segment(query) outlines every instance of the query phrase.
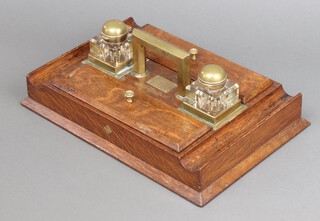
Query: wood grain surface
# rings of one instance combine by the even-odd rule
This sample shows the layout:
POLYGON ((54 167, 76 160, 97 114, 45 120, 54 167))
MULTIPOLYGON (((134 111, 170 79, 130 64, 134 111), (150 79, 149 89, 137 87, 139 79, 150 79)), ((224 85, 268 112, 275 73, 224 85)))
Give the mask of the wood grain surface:
MULTIPOLYGON (((115 118, 138 131, 176 151, 180 152, 212 128, 191 116, 178 110, 174 105, 177 101, 175 98, 176 89, 172 91, 169 95, 145 83, 157 75, 161 75, 164 70, 154 68, 153 72, 148 77, 141 79, 136 78, 131 75, 127 75, 120 80, 108 75, 89 65, 85 64, 80 64, 77 68, 68 74, 62 73, 58 75, 50 81, 50 84, 63 91, 115 118), (128 103, 123 95, 127 89, 136 92, 132 103, 128 103), (175 103, 171 106, 171 100, 175 103), (166 100, 163 98, 171 98, 166 100)), ((167 73, 172 71, 166 70, 167 73)))

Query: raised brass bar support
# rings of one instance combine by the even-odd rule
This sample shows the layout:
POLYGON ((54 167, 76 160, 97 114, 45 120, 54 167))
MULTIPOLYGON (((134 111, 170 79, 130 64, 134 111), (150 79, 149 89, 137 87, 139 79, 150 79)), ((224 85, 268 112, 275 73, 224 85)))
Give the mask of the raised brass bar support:
POLYGON ((133 62, 133 70, 135 74, 135 76, 139 78, 144 77, 147 75, 145 58, 146 58, 146 54, 145 56, 146 51, 145 47, 137 42, 137 38, 133 38, 132 40, 133 54, 134 61, 133 62))
POLYGON ((173 45, 158 38, 143 31, 138 29, 134 29, 132 33, 133 60, 133 71, 135 76, 139 78, 147 76, 146 63, 146 48, 160 55, 160 56, 164 56, 173 61, 177 64, 178 84, 178 91, 179 95, 184 96, 185 94, 185 87, 190 84, 190 67, 191 61, 189 53, 173 45))

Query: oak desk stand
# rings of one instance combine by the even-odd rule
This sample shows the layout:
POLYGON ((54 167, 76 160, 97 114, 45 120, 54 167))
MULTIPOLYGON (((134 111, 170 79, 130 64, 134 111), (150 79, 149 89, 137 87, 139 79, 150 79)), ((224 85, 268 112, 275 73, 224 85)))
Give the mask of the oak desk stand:
POLYGON ((138 79, 129 74, 119 80, 83 62, 89 55, 89 42, 85 43, 32 72, 27 77, 28 97, 23 100, 21 104, 108 154, 197 205, 203 206, 268 156, 309 125, 309 122, 301 118, 302 96, 298 94, 292 97, 287 94, 279 83, 258 74, 176 37, 151 25, 137 26, 131 17, 124 22, 132 27, 141 29, 184 50, 196 47, 199 51, 197 59, 191 63, 191 78, 195 79, 203 65, 214 63, 223 66, 228 73, 231 80, 239 84, 241 102, 248 107, 243 113, 217 131, 196 118, 178 110, 180 103, 174 96, 176 91, 164 93, 144 82, 158 75, 177 83, 176 67, 171 61, 147 50, 149 76, 144 79, 138 79), (127 90, 135 91, 134 102, 128 103, 122 95, 127 90))

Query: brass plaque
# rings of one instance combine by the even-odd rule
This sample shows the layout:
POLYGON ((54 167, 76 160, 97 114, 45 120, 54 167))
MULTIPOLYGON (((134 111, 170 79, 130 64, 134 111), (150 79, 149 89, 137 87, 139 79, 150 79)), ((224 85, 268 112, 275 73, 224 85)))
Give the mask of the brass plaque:
POLYGON ((154 77, 147 81, 148 84, 152 86, 165 93, 167 93, 171 91, 172 90, 177 87, 177 84, 165 78, 158 75, 154 77))

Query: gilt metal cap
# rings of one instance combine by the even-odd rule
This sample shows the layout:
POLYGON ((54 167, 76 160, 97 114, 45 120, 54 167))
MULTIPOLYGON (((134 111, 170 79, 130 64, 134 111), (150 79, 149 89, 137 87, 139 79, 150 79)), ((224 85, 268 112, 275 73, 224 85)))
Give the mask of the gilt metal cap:
POLYGON ((190 56, 191 54, 191 59, 194 60, 196 60, 196 55, 198 54, 198 50, 195 48, 191 48, 189 51, 190 56))
POLYGON ((125 91, 124 96, 125 97, 127 98, 127 102, 130 103, 134 102, 133 101, 133 98, 135 95, 134 91, 130 90, 126 90, 128 91, 125 91))
POLYGON ((102 36, 105 41, 112 43, 120 43, 127 39, 128 33, 128 28, 126 24, 122 21, 118 20, 110 20, 106 22, 105 22, 102 28, 101 33, 102 36))
POLYGON ((210 65, 205 65, 201 70, 200 74, 198 76, 198 80, 203 84, 211 89, 220 89, 224 87, 226 82, 227 77, 227 73, 225 71, 221 66, 214 64, 208 64, 210 65))

